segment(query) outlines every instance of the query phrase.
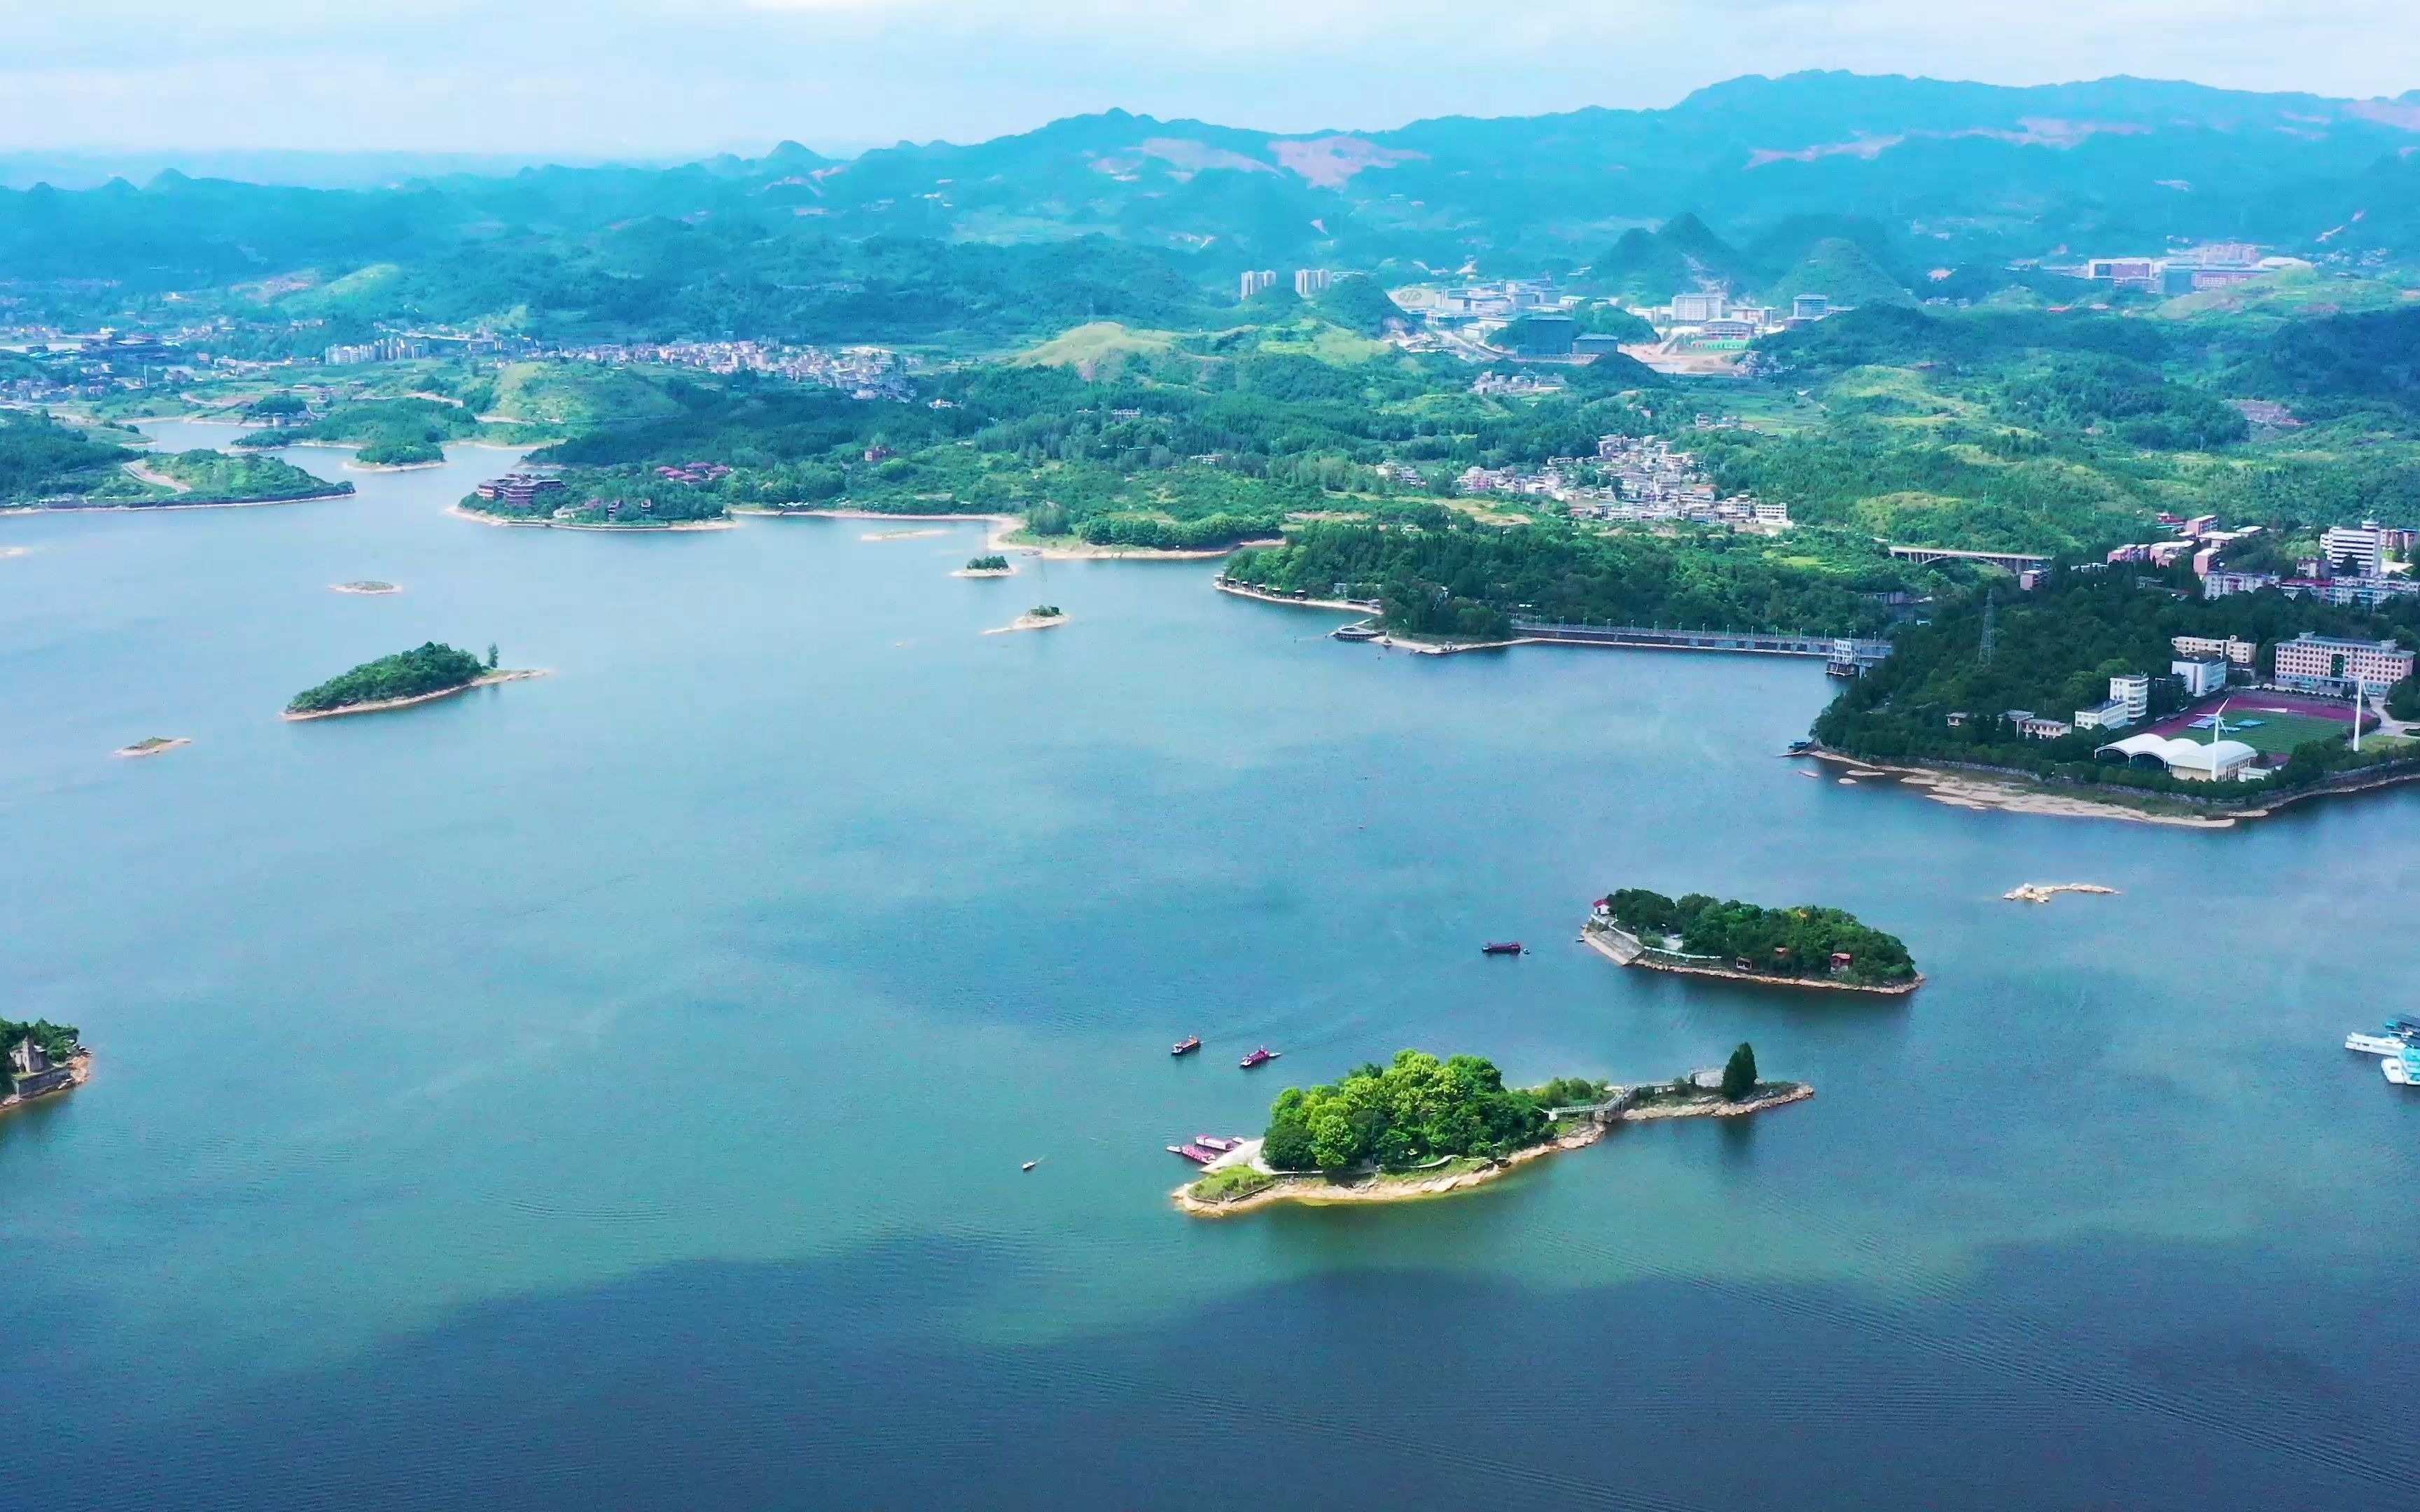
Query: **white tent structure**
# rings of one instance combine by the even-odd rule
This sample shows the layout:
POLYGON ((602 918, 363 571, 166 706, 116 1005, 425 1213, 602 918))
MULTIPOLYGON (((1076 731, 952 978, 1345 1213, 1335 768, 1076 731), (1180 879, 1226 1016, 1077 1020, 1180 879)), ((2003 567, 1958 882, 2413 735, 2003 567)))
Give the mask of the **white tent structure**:
POLYGON ((2224 780, 2255 779, 2267 776, 2266 769, 2257 766, 2258 752, 2249 745, 2238 740, 2214 738, 2206 744, 2177 737, 2164 737, 2146 732, 2100 747, 2096 755, 2116 751, 2128 760, 2147 755, 2160 761, 2171 776, 2189 780, 2224 780))

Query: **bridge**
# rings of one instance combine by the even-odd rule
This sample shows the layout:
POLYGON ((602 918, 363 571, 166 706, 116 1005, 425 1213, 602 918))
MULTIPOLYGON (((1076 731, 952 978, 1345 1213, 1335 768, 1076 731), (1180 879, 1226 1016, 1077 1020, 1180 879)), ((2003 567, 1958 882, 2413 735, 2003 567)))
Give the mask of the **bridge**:
POLYGON ((1870 665, 1888 656, 1892 648, 1888 640, 1761 631, 1705 630, 1695 631, 1652 627, 1560 624, 1516 619, 1512 622, 1517 636, 1538 641, 1652 648, 1717 651, 1822 657, 1829 662, 1870 665))
POLYGON ((1922 564, 1947 560, 1978 562, 1997 566, 2013 573, 2040 570, 2047 566, 2051 559, 2046 555, 2002 551, 1967 550, 1914 546, 1887 545, 1886 548, 1890 555, 1922 564))

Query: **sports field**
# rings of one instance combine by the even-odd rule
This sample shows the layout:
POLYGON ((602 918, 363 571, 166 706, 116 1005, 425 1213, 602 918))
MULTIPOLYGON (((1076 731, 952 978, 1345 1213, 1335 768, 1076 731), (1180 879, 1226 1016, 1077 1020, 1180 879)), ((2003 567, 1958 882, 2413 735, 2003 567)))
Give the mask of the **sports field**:
MULTIPOLYGON (((2308 714, 2265 709, 2236 702, 2226 713, 2226 738, 2242 741, 2264 754, 2286 755, 2301 744, 2320 740, 2345 741, 2350 736, 2350 717, 2330 718, 2308 714)), ((2207 740, 2211 735, 2207 724, 2182 732, 2185 739, 2207 740)))

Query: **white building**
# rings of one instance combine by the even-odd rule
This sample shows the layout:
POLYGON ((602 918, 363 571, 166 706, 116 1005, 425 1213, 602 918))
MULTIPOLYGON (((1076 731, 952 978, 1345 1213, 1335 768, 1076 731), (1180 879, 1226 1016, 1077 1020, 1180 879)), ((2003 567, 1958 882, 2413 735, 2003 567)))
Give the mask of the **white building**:
POLYGON ((2320 538, 2323 556, 2337 575, 2366 578, 2379 578, 2383 558, 2381 533, 2374 522, 2356 527, 2335 526, 2323 531, 2320 538))
POLYGON ((2255 765, 2258 752, 2243 742, 2219 738, 2206 743, 2162 736, 2147 732, 2101 747, 2096 756, 2117 751, 2130 762, 2141 757, 2156 761, 2173 777, 2190 780, 2236 780, 2266 775, 2255 765))
POLYGON ((2111 677, 2108 684, 2110 700, 2124 706, 2126 723, 2139 722, 2147 716, 2149 691, 2149 677, 2145 673, 2111 677))
POLYGON ((2172 661, 2171 672, 2181 680, 2189 697, 2199 697, 2223 689, 2226 684, 2228 663, 2225 660, 2214 658, 2194 658, 2172 661))
POLYGON ((2083 730, 2112 730, 2123 728, 2129 721, 2123 702, 2113 699, 2090 707, 2074 711, 2073 728, 2083 730))
POLYGON ((1727 300, 1721 292, 1675 293, 1669 304, 1673 324, 1695 325, 1721 318, 1725 314, 1727 300))
POLYGON ((1239 300, 1248 301, 1257 294, 1274 285, 1277 274, 1274 270, 1245 270, 1241 275, 1239 300))
POLYGON ((1296 269, 1294 273, 1294 290, 1299 297, 1310 298, 1329 288, 1332 275, 1326 269, 1296 269))

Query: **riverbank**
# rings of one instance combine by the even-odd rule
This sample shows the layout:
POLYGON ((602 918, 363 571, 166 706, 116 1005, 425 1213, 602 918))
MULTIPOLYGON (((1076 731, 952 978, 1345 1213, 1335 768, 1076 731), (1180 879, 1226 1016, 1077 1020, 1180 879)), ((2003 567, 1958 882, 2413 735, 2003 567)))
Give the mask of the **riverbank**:
POLYGON ((1283 545, 1283 537, 1257 538, 1219 547, 1202 548, 1171 548, 1096 545, 1065 539, 1016 541, 1009 538, 1025 528, 1025 516, 962 512, 896 513, 832 507, 799 508, 777 506, 735 506, 734 514, 768 517, 801 517, 844 519, 880 519, 912 521, 985 522, 994 527, 986 535, 985 550, 1012 549, 1048 560, 1139 560, 1190 561, 1221 559, 1246 548, 1283 545))
POLYGON ((1741 971, 1726 967, 1693 965, 1659 958, 1635 935, 1611 925, 1592 920, 1583 927, 1582 941, 1618 965, 1632 966, 1681 975, 1730 980, 1758 985, 1887 995, 1905 995, 1918 989, 1927 980, 1920 972, 1906 982, 1865 983, 1823 978, 1797 977, 1741 971))
POLYGON ((998 568, 964 568, 954 571, 950 576, 959 579, 994 579, 1010 577, 1016 574, 1014 566, 998 568))
POLYGON ((1975 811, 1993 810, 2057 817, 2098 818, 2202 828, 2231 828, 2242 819, 2263 817, 2294 795, 2282 795, 2258 807, 2215 813, 2196 813, 2181 808, 2180 799, 2163 807, 2155 795, 2130 799, 2117 795, 2092 796, 2059 790, 2012 775, 1986 774, 1951 767, 1868 762, 1819 745, 1803 754, 1843 767, 1869 779, 1888 776, 1933 801, 1975 811))
POLYGON ((154 736, 116 749, 112 754, 121 758, 138 758, 154 756, 192 743, 190 737, 158 737, 154 736))
POLYGON ((0 1098, 0 1115, 47 1099, 60 1096, 85 1084, 90 1078, 93 1055, 89 1049, 81 1049, 68 1061, 69 1076, 62 1082, 29 1095, 21 1094, 12 1090, 0 1098))
POLYGON ((461 685, 407 698, 350 704, 333 709, 299 713, 288 711, 280 716, 287 722, 301 722, 344 716, 385 711, 415 705, 455 696, 473 688, 540 677, 551 674, 546 668, 491 671, 461 685))
POLYGON ((400 464, 362 462, 357 457, 347 460, 340 464, 343 470, 369 473, 387 473, 439 469, 447 465, 443 459, 400 464))
POLYGON ((674 521, 642 524, 612 524, 554 520, 551 518, 521 519, 491 515, 467 509, 458 503, 448 506, 447 514, 491 526, 538 528, 605 532, 668 532, 729 530, 735 527, 731 519, 674 521))
POLYGON ((1329 598, 1299 598, 1230 581, 1222 578, 1212 580, 1217 591, 1233 595, 1283 606, 1340 610, 1362 614, 1374 614, 1380 608, 1377 602, 1329 598))
POLYGON ((0 506, 0 516, 109 512, 133 513, 259 507, 355 497, 351 483, 338 483, 320 490, 285 496, 241 499, 193 499, 182 496, 147 500, 72 500, 58 502, 0 506))

